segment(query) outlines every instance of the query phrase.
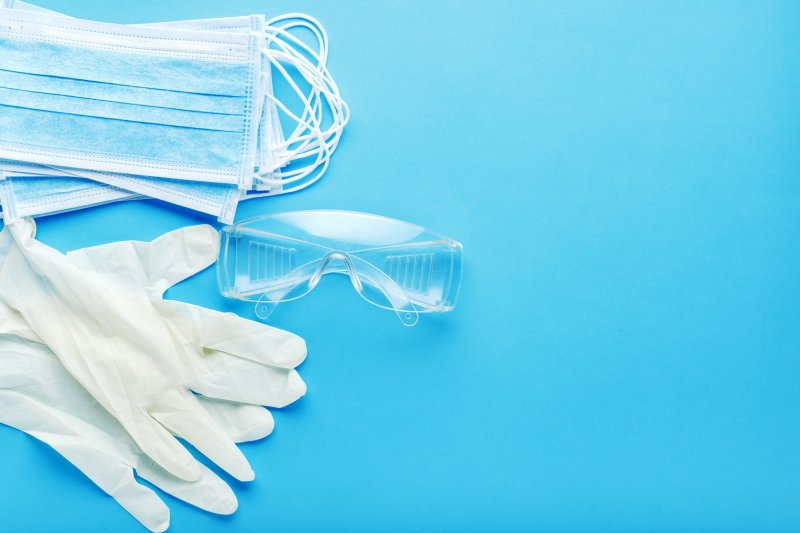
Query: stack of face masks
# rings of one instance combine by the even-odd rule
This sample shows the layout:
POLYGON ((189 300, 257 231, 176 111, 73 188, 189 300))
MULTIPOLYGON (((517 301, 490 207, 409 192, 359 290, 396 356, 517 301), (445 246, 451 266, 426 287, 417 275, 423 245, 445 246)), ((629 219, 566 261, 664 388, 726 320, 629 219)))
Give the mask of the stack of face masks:
POLYGON ((0 200, 6 222, 121 200, 152 197, 215 216, 223 222, 232 222, 239 200, 296 191, 316 181, 326 170, 350 113, 326 67, 328 46, 324 28, 308 16, 291 14, 267 20, 261 15, 141 25, 119 25, 75 19, 15 0, 5 0, 0 9, 0 200), (319 46, 311 47, 298 37, 297 31, 312 34, 319 46), (275 96, 277 83, 283 87, 286 98, 275 96))
POLYGON ((212 513, 229 514, 237 509, 237 499, 227 484, 188 452, 176 437, 183 439, 239 481, 251 481, 255 474, 235 443, 262 438, 273 431, 273 418, 262 406, 283 407, 305 394, 305 385, 294 369, 307 354, 303 340, 295 335, 232 315, 161 298, 167 288, 215 262, 220 236, 209 226, 186 227, 149 242, 120 242, 63 254, 35 240, 33 220, 22 218, 0 231, 0 421, 27 433, 54 448, 151 531, 163 531, 169 526, 169 510, 154 491, 136 482, 135 474, 171 495, 212 513))

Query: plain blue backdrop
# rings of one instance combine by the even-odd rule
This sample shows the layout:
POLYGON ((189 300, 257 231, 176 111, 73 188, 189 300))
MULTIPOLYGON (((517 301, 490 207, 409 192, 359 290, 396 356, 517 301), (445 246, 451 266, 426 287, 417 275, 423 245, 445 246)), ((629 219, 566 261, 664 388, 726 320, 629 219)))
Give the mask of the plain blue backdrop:
MULTIPOLYGON (((800 526, 800 2, 561 2, 226 0, 40 1, 41 5, 80 17, 127 23, 304 10, 321 20, 330 34, 330 69, 354 115, 326 178, 303 193, 245 204, 236 219, 292 209, 337 208, 373 212, 418 223, 464 242, 466 263, 462 297, 455 313, 424 317, 416 328, 403 328, 394 315, 362 303, 345 280, 326 280, 309 298, 277 308, 272 323, 306 337, 310 356, 300 369, 310 391, 297 404, 276 413, 277 431, 264 441, 242 446, 258 476, 252 484, 233 483, 241 505, 234 517, 216 518, 169 497, 173 532, 291 530, 695 530, 790 531, 800 526)), ((0 530, 144 532, 136 522, 62 458, 31 438, 3 426, 0 430, 0 530)), ((167 231, 210 219, 148 200, 40 219, 40 239, 62 250, 126 239, 151 239, 167 231)), ((168 296, 253 317, 252 307, 218 297, 212 269, 170 291, 168 296)))

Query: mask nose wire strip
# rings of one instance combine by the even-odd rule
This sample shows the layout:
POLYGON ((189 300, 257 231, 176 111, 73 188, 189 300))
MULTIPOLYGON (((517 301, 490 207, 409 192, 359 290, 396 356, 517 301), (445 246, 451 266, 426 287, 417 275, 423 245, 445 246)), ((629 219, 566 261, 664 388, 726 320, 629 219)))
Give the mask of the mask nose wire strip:
POLYGON ((296 123, 295 129, 284 142, 275 147, 277 157, 284 165, 299 164, 299 168, 261 172, 259 176, 262 184, 281 186, 280 190, 248 195, 247 198, 291 192, 307 187, 319 179, 327 169, 330 158, 337 146, 343 129, 349 119, 349 108, 341 97, 338 87, 327 69, 328 45, 327 34, 318 21, 306 15, 291 13, 268 20, 265 36, 267 46, 263 52, 271 65, 284 79, 303 105, 303 110, 299 117, 272 95, 266 95, 286 117, 296 123), (319 45, 316 51, 289 32, 298 28, 307 29, 314 35, 319 45), (293 79, 284 65, 296 70, 310 87, 308 93, 304 93, 293 79), (331 123, 326 129, 322 125, 325 117, 325 107, 329 110, 331 123), (291 187, 285 186, 310 177, 307 181, 291 187))

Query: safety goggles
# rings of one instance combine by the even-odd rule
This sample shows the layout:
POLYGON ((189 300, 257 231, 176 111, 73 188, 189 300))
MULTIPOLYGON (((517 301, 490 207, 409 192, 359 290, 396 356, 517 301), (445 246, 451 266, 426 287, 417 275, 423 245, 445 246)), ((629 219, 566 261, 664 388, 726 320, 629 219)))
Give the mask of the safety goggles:
POLYGON ((462 270, 462 244, 416 225, 385 217, 357 212, 324 210, 290 212, 251 219, 223 228, 217 269, 219 290, 225 297, 256 302, 255 314, 265 320, 279 303, 297 299, 310 293, 326 274, 342 274, 348 276, 355 290, 366 301, 379 307, 395 311, 404 325, 413 326, 418 322, 418 313, 445 312, 454 308, 459 290, 462 270))

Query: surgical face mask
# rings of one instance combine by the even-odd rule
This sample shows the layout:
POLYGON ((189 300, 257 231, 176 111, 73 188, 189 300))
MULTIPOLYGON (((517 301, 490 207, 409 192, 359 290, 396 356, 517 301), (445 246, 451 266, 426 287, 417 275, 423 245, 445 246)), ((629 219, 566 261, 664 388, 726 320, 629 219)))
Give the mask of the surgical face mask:
MULTIPOLYGON (((86 180, 90 179, 100 183, 91 187, 93 194, 73 195, 74 187, 66 180, 51 180, 41 182, 40 188, 48 201, 30 202, 23 206, 6 208, 6 221, 13 220, 11 213, 25 213, 18 216, 39 216, 97 205, 93 198, 113 192, 112 196, 119 194, 119 189, 124 189, 133 193, 126 196, 137 198, 141 195, 158 199, 217 217, 222 223, 231 223, 240 197, 237 186, 233 185, 152 178, 142 176, 74 169, 52 167, 6 160, 0 162, 0 170, 21 171, 34 174, 84 178, 77 182, 86 188, 86 180), (44 190, 45 186, 67 185, 64 190, 44 190), (86 206, 79 205, 81 197, 86 199, 86 206), (58 199, 63 200, 63 205, 58 205, 58 199)), ((249 16, 150 24, 149 27, 173 28, 195 31, 220 31, 244 33, 263 30, 263 16, 249 16)), ((68 17, 27 3, 7 0, 8 6, 15 9, 48 13, 52 15, 68 17)), ((268 76, 262 73, 262 84, 261 95, 268 88, 268 76)), ((21 195, 7 195, 7 201, 13 201, 21 195)), ((258 108, 264 110, 263 97, 258 108)), ((18 184, 10 187, 18 188, 18 184)))
POLYGON ((0 157, 46 165, 166 178, 236 184, 247 189, 252 183, 259 118, 261 113, 261 41, 263 30, 246 34, 137 27, 93 22, 19 10, 0 9, 0 157))
POLYGON ((404 325, 413 326, 418 322, 418 313, 450 311, 454 308, 460 286, 462 262, 462 245, 458 242, 415 225, 375 215, 343 211, 299 211, 256 218, 223 228, 217 271, 220 292, 227 297, 256 302, 256 315, 263 319, 267 318, 278 303, 294 300, 308 294, 326 274, 339 274, 348 276, 354 288, 363 299, 381 308, 394 310, 404 325))
MULTIPOLYGON (((257 138, 255 188, 259 193, 246 196, 235 191, 229 186, 167 180, 80 169, 63 169, 55 175, 84 177, 215 216, 223 223, 231 223, 239 200, 296 191, 313 183, 324 174, 349 116, 349 111, 325 65, 327 58, 327 35, 319 23, 308 16, 294 14, 272 18, 267 25, 261 77, 262 85, 261 117, 257 138), (302 106, 302 113, 295 114, 273 97, 272 74, 273 69, 290 85, 302 106), (297 30, 305 30, 314 36, 320 47, 315 51, 291 34, 297 30), (288 123, 297 125, 286 139, 283 134, 278 103, 288 116, 288 123), (294 67, 308 85, 308 92, 304 94, 293 80, 288 67, 294 67)), ((260 17, 250 16, 150 24, 143 26, 200 31, 248 32, 258 28, 260 17)), ((24 2, 7 1, 7 7, 64 16, 24 2)), ((37 165, 26 171, 51 174, 54 170, 37 165)))
POLYGON ((99 172, 74 169, 59 169, 62 176, 84 178, 116 188, 121 188, 147 197, 159 199, 177 205, 214 216, 224 223, 232 223, 240 196, 240 191, 236 185, 200 182, 187 182, 183 180, 176 180, 99 172))
POLYGON ((97 202, 98 198, 129 199, 156 198, 214 216, 224 223, 232 223, 240 195, 238 188, 234 185, 151 178, 137 176, 85 171, 74 169, 57 169, 28 163, 0 160, 0 172, 12 177, 6 185, 6 192, 0 199, 4 206, 4 218, 7 224, 25 216, 36 217, 96 206, 107 201, 97 202), (41 194, 41 201, 37 201, 36 194, 41 194), (82 190, 81 194, 75 194, 76 189, 82 190), (43 179, 47 177, 61 179, 43 179))
POLYGON ((0 173, 0 201, 4 207, 3 216, 7 222, 23 217, 58 213, 125 200, 137 199, 141 197, 134 193, 85 179, 67 178, 48 176, 35 176, 19 173, 0 173))
MULTIPOLYGON (((264 97, 257 141, 255 189, 277 195, 306 187, 321 177, 327 167, 349 117, 349 108, 342 99, 337 85, 327 69, 328 37, 322 25, 309 15, 293 13, 274 17, 266 22, 262 52, 262 93, 264 97), (301 105, 299 114, 294 111, 294 106, 280 102, 273 94, 273 71, 277 74, 276 78, 285 85, 301 105), (297 36, 300 31, 312 35, 316 46, 312 47, 297 36), (288 136, 284 136, 280 118, 294 128, 288 136), (302 90, 294 80, 296 78, 309 88, 302 90)), ((245 16, 142 24, 132 26, 198 31, 249 32, 261 27, 258 16, 245 16)), ((13 0, 6 0, 9 8, 71 17, 24 2, 13 0)))

